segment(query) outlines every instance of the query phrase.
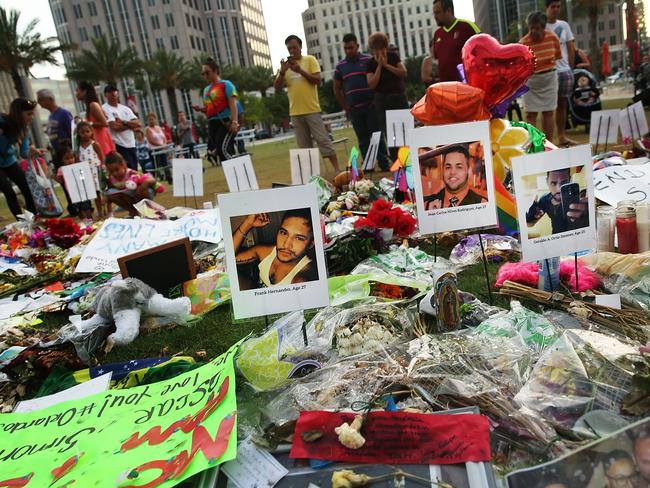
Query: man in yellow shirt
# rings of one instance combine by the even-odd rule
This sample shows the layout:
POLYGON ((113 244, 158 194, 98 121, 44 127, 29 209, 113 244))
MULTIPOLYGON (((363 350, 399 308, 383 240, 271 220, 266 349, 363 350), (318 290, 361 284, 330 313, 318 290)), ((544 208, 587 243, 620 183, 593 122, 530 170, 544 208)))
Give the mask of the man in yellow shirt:
POLYGON ((310 55, 301 55, 302 43, 300 38, 295 35, 289 35, 284 42, 290 55, 286 60, 282 60, 280 70, 274 84, 276 90, 280 89, 286 84, 289 98, 291 122, 295 131, 298 148, 308 148, 313 147, 312 140, 316 142, 322 155, 330 160, 337 174, 340 172, 336 152, 325 127, 321 114, 321 109, 318 96, 318 86, 321 82, 320 67, 316 58, 310 55))

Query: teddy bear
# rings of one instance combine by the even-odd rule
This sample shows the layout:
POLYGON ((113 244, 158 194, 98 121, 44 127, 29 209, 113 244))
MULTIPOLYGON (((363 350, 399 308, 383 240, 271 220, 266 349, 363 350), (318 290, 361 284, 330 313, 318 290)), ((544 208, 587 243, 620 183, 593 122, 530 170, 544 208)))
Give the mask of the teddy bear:
POLYGON ((132 342, 139 334, 140 319, 142 314, 156 316, 183 318, 191 313, 191 303, 188 297, 169 299, 161 295, 153 288, 137 278, 124 278, 110 283, 100 288, 97 293, 90 308, 96 312, 90 319, 81 321, 81 332, 111 323, 115 323, 116 331, 107 337, 107 351, 115 345, 126 345, 132 342))
MULTIPOLYGON (((136 190, 139 185, 145 181, 149 179, 156 179, 149 172, 144 174, 135 174, 131 176, 125 183, 125 188, 128 190, 136 190)), ((156 181, 152 187, 155 193, 160 193, 164 192, 165 188, 163 184, 157 181, 156 181)))

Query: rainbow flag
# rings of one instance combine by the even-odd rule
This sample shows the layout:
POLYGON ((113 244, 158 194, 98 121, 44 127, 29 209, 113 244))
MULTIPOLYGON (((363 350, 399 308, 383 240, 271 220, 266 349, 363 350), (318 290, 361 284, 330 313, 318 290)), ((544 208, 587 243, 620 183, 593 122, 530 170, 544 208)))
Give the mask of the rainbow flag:
POLYGON ((498 178, 494 179, 499 228, 501 234, 508 235, 519 234, 519 229, 517 219, 517 210, 514 196, 506 189, 498 178))

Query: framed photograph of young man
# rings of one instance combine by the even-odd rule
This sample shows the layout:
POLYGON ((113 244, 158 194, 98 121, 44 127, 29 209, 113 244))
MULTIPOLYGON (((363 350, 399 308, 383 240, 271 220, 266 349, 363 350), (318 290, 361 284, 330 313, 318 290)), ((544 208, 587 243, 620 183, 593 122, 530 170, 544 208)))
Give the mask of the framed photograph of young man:
POLYGON ((492 227, 497 225, 496 199, 494 192, 491 146, 489 135, 489 122, 478 122, 418 128, 411 132, 411 154, 418 156, 412 158, 419 226, 421 234, 492 227))
POLYGON ((592 174, 591 151, 588 144, 566 149, 561 149, 518 157, 512 159, 513 178, 520 231, 521 235, 522 256, 525 261, 536 261, 548 258, 567 255, 596 247, 594 188, 592 174))
POLYGON ((219 195, 218 200, 222 222, 227 266, 230 281, 234 314, 237 319, 294 311, 326 306, 329 302, 326 270, 318 208, 316 187, 311 185, 219 195))

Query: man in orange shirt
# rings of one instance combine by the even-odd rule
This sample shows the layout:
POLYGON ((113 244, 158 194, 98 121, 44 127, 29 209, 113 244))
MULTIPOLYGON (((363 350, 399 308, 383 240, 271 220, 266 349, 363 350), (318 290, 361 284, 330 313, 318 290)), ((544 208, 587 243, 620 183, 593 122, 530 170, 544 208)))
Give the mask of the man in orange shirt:
POLYGON ((554 126, 553 115, 558 103, 558 74, 556 70, 556 60, 562 58, 559 39, 556 34, 546 29, 547 17, 543 12, 534 12, 529 15, 527 20, 529 31, 519 42, 529 47, 535 56, 536 61, 534 73, 527 82, 529 90, 523 97, 526 114, 526 122, 537 126, 537 114, 542 111, 542 128, 548 141, 553 140, 554 126))

